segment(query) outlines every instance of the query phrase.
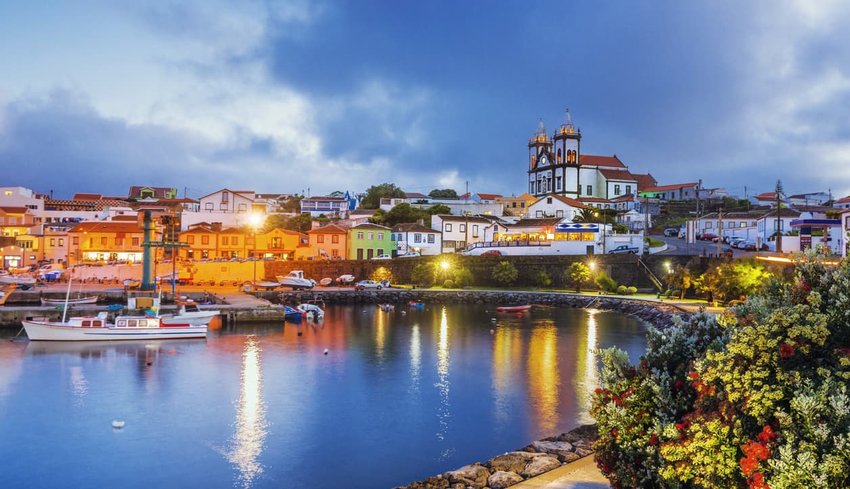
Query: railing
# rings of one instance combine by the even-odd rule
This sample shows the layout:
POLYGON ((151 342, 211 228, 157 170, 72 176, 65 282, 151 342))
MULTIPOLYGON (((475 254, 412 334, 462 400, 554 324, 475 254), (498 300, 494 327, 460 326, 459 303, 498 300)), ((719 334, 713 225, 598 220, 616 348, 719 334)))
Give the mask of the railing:
POLYGON ((551 242, 546 241, 515 240, 517 241, 502 241, 480 242, 472 243, 467 249, 498 247, 509 247, 532 246, 551 246, 551 242))
POLYGON ((660 294, 664 292, 664 287, 660 280, 656 277, 650 268, 639 258, 637 260, 647 274, 651 281, 655 286, 658 290, 660 294))

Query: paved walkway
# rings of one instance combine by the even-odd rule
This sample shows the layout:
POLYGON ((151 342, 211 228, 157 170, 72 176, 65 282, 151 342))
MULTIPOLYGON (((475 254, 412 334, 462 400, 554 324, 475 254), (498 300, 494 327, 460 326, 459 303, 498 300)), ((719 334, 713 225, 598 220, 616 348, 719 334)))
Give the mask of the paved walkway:
POLYGON ((248 308, 267 307, 272 306, 272 303, 267 300, 256 297, 254 295, 241 292, 236 292, 234 293, 223 293, 215 294, 218 298, 222 299, 226 304, 242 308, 248 308))
POLYGON ((594 459, 591 455, 515 485, 510 487, 518 489, 597 489, 610 488, 610 484, 602 475, 595 463, 594 459))

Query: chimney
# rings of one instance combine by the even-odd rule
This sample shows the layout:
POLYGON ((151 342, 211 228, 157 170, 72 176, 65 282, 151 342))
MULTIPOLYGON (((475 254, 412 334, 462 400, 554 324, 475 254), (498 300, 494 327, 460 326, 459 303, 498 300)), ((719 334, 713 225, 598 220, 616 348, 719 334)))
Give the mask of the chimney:
POLYGON ((214 231, 218 232, 222 230, 222 223, 220 222, 214 222, 210 224, 210 228, 213 232, 214 231))

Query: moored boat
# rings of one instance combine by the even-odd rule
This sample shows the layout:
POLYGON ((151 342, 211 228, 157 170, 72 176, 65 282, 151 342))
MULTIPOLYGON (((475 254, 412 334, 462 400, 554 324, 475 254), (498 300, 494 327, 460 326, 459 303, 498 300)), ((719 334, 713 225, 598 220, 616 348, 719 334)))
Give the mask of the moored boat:
MULTIPOLYGON (((98 296, 88 296, 84 297, 69 299, 67 299, 67 303, 70 305, 89 304, 96 304, 99 298, 98 296)), ((66 302, 66 299, 59 299, 41 298, 41 305, 64 305, 66 302)))
POLYGON ((531 305, 519 305, 517 306, 501 306, 496 308, 497 312, 509 313, 514 312, 514 313, 519 312, 525 312, 531 309, 531 305))
POLYGON ((6 275, 0 275, 0 284, 12 284, 20 286, 30 286, 35 285, 37 281, 35 277, 28 275, 16 275, 8 274, 6 275))
POLYGON ((39 341, 85 341, 159 339, 198 338, 205 338, 207 334, 207 326, 193 326, 187 322, 166 325, 161 322, 161 318, 154 316, 117 316, 114 323, 107 322, 107 312, 102 312, 95 316, 72 317, 66 321, 52 321, 37 319, 30 319, 22 321, 25 330, 30 340, 39 341))
POLYGON ((199 308, 198 304, 193 301, 178 301, 179 308, 177 314, 173 315, 164 315, 160 317, 162 324, 169 326, 187 323, 192 326, 207 326, 213 318, 221 314, 221 310, 203 310, 199 308))
POLYGON ((313 319, 322 319, 324 316, 324 311, 318 306, 314 304, 304 303, 296 307, 297 310, 308 315, 308 316, 312 315, 313 319))

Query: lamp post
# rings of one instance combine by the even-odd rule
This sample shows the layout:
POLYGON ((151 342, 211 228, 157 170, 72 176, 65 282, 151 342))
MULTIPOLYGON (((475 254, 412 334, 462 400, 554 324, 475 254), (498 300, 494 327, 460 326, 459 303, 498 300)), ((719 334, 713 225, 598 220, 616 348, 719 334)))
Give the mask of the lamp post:
POLYGON ((257 259, 256 255, 257 249, 257 232, 259 228, 263 222, 263 216, 257 213, 252 213, 249 217, 249 223, 251 227, 252 231, 253 241, 253 250, 252 254, 253 262, 253 279, 252 284, 256 289, 256 267, 257 259))

